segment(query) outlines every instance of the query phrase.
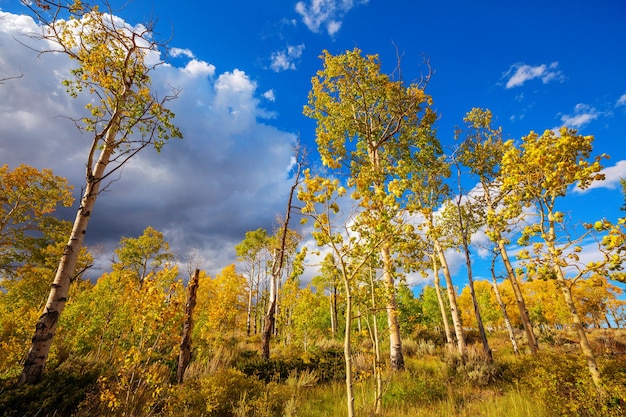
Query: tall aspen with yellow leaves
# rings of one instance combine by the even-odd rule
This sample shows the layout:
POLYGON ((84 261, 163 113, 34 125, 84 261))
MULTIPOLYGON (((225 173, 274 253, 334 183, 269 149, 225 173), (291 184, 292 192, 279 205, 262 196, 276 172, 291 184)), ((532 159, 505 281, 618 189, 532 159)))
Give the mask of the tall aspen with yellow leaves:
POLYGON ((598 266, 593 263, 588 265, 579 265, 577 252, 579 251, 577 244, 583 237, 573 238, 568 227, 565 213, 558 210, 558 203, 572 184, 584 189, 594 181, 605 179, 600 162, 606 155, 601 155, 591 158, 593 136, 580 135, 576 130, 563 127, 557 132, 548 129, 542 135, 532 132, 523 138, 519 148, 510 147, 503 156, 501 164, 502 189, 505 194, 504 203, 515 210, 519 207, 532 207, 534 215, 523 230, 519 242, 523 246, 531 246, 531 250, 522 250, 518 256, 523 261, 525 276, 555 279, 569 311, 572 325, 578 336, 581 351, 586 359, 590 374, 597 389, 602 392, 602 381, 594 353, 589 342, 579 313, 575 303, 571 287, 574 281, 593 272, 598 266), (573 274, 566 268, 573 266, 578 266, 573 274))
POLYGON ((314 230, 312 234, 318 245, 329 249, 337 271, 343 284, 345 302, 344 357, 346 376, 346 397, 348 417, 354 417, 353 368, 352 345, 353 293, 357 278, 362 273, 362 269, 379 250, 384 238, 379 238, 378 243, 351 232, 349 225, 354 218, 354 213, 345 213, 341 211, 339 204, 346 195, 346 190, 337 179, 330 179, 312 175, 307 168, 304 172, 303 184, 299 187, 297 196, 299 200, 305 203, 301 213, 307 217, 302 220, 304 224, 309 219, 313 220, 314 230))
POLYGON ((404 368, 395 286, 397 267, 394 257, 396 250, 394 236, 401 236, 404 225, 403 205, 414 171, 422 163, 430 162, 431 156, 441 151, 432 129, 436 117, 431 107, 431 99, 424 91, 426 77, 423 82, 406 85, 402 79, 398 80, 381 72, 381 64, 377 55, 363 56, 360 50, 356 49, 334 56, 327 51, 322 53, 323 67, 312 79, 312 89, 309 94, 309 102, 303 113, 317 121, 316 140, 323 164, 333 173, 348 175, 347 186, 354 188, 353 198, 360 204, 361 215, 355 224, 355 232, 370 236, 372 241, 377 241, 382 236, 387 236, 379 249, 383 275, 387 290, 386 306, 389 331, 391 367, 397 370, 404 368))
POLYGON ((88 93, 95 99, 87 104, 87 116, 75 121, 78 128, 91 135, 91 143, 85 159, 86 172, 84 189, 71 233, 57 269, 46 304, 36 326, 29 353, 25 361, 21 379, 22 383, 35 384, 41 379, 60 316, 66 303, 70 283, 96 201, 107 178, 141 150, 151 145, 159 151, 169 138, 181 137, 181 133, 172 122, 174 115, 164 104, 174 96, 168 96, 160 100, 151 89, 150 71, 155 67, 146 58, 148 54, 158 55, 157 45, 152 38, 150 26, 138 26, 134 28, 119 22, 109 13, 100 10, 99 6, 80 1, 39 0, 32 2, 24 2, 44 29, 41 36, 55 46, 49 52, 64 53, 76 66, 64 84, 72 97, 88 93))
POLYGON ((483 210, 486 234, 494 243, 496 252, 499 254, 507 272, 507 278, 511 284, 530 352, 534 354, 538 351, 538 345, 518 278, 515 272, 507 252, 507 234, 514 228, 513 224, 517 221, 521 213, 521 206, 508 207, 504 210, 502 203, 503 194, 500 189, 501 180, 500 171, 500 165, 503 154, 512 146, 512 142, 506 142, 503 138, 502 129, 493 127, 492 122, 492 113, 489 109, 473 108, 464 117, 465 128, 456 132, 456 138, 464 138, 459 149, 458 160, 469 169, 472 174, 478 177, 479 189, 475 196, 483 210))

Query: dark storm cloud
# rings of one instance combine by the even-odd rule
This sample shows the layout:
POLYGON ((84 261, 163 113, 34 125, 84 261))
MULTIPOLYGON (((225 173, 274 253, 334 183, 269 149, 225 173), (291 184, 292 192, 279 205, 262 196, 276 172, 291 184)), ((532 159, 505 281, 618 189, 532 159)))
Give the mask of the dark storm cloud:
MULTIPOLYGON (((256 84, 242 71, 235 70, 219 73, 208 63, 192 59, 183 67, 159 66, 152 75, 154 87, 160 95, 171 94, 170 86, 179 89, 178 98, 168 106, 176 113, 175 121, 185 138, 171 140, 160 153, 148 148, 135 157, 117 174, 113 174, 108 188, 99 196, 87 234, 86 244, 100 249, 99 267, 104 268, 112 250, 122 236, 137 237, 149 225, 162 232, 182 262, 192 249, 201 254, 206 269, 213 274, 235 260, 233 246, 243 239, 245 231, 261 227, 272 229, 277 213, 283 213, 290 184, 289 172, 295 135, 276 129, 267 123, 273 115, 261 106, 256 84)), ((22 78, 5 82, 0 88, 0 163, 14 166, 23 163, 39 168, 52 168, 57 175, 67 177, 74 186, 77 199, 84 182, 85 156, 91 137, 79 132, 68 118, 82 114, 85 101, 69 99, 60 83, 69 76, 69 62, 65 56, 50 54, 38 55, 15 40, 24 34, 37 31, 33 21, 28 18, 0 12, 0 48, 1 78, 12 73, 23 73, 22 78)), ((71 220, 76 211, 76 203, 72 211, 62 210, 63 217, 71 220)))

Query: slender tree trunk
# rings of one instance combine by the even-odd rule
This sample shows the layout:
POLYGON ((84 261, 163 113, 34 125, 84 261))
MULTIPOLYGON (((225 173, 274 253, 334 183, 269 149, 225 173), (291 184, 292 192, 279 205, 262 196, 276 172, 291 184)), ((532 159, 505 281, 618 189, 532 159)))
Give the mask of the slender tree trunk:
POLYGON ((302 173, 303 154, 301 148, 296 148, 296 158, 297 170, 295 176, 294 182, 291 187, 284 221, 282 226, 280 242, 280 246, 275 254, 271 269, 270 296, 269 305, 265 319, 265 323, 262 335, 262 355, 263 359, 268 360, 270 355, 270 340, 275 324, 275 320, 278 282, 282 273, 287 245, 287 238, 290 219, 291 217, 293 197, 300 182, 300 177, 302 173))
POLYGON ((498 288, 497 281, 493 265, 491 271, 492 272, 493 286, 496 299, 501 309, 505 323, 505 324, 515 355, 519 355, 519 350, 516 338, 504 303, 498 288))
POLYGON ((270 356, 270 345, 271 335, 273 334, 275 318, 276 304, 276 277, 272 274, 270 284, 270 288, 267 312, 264 317, 264 323, 262 333, 262 357, 264 360, 268 360, 270 356))
POLYGON ((346 375, 345 381, 346 385, 347 416, 350 417, 354 417, 354 399, 352 377, 352 363, 351 340, 352 305, 352 296, 349 282, 344 276, 344 282, 346 294, 345 330, 344 335, 344 356, 346 375))
POLYGON ((383 274, 387 292, 387 302, 386 307, 389 332, 390 346, 390 361, 392 370, 404 370, 405 365, 403 355, 400 328, 398 320, 398 310, 396 298, 396 290, 393 276, 391 273, 392 263, 389 246, 384 246, 381 251, 381 255, 383 264, 383 274))
POLYGON ((553 267, 556 274, 557 282, 562 292, 566 304, 570 312, 573 326, 578 335, 581 351, 586 360, 591 377, 596 388, 600 393, 604 393, 604 390, 600 372, 597 365, 596 359, 588 339, 583 325, 574 303, 570 288, 561 268, 557 264, 553 267))
POLYGON ((371 302, 372 308, 373 325, 372 332, 373 337, 374 357, 375 392, 374 409, 374 415, 377 416, 381 414, 382 408, 383 385, 382 368, 383 364, 381 355, 380 342, 378 330, 377 315, 377 307, 375 293, 375 287, 372 269, 370 269, 371 302))
POLYGON ((336 299, 337 295, 336 289, 334 286, 332 287, 329 299, 330 303, 331 332, 334 337, 337 333, 338 324, 337 309, 337 303, 336 299))
POLYGON ((458 219, 458 223, 465 259, 469 286, 475 317, 481 340, 483 347, 483 353, 484 357, 487 361, 492 362, 493 358, 491 349, 489 345, 476 296, 474 284, 470 251, 470 238, 468 228, 470 220, 466 222, 463 213, 463 209, 462 202, 463 192, 461 184, 461 170, 458 162, 454 162, 457 169, 458 196, 456 199, 456 203, 458 219))
POLYGON ((447 291, 450 304, 450 309, 457 342, 457 347, 458 351, 462 356, 466 356, 466 345, 456 299, 456 295, 451 276, 445 256, 441 248, 438 243, 435 243, 435 249, 438 255, 446 282, 447 291))
POLYGON ((261 300, 259 298, 261 294, 260 287, 260 277, 257 277, 257 281, 255 283, 256 292, 256 296, 254 302, 254 335, 258 334, 259 330, 259 304, 261 300))
POLYGON ((177 383, 182 383, 184 379, 184 374, 191 360, 191 355, 192 341, 191 337, 193 330, 193 313, 196 303, 196 294, 199 283, 200 270, 196 269, 187 287, 187 298, 185 308, 185 318, 182 338, 180 346, 180 351, 177 372, 177 383))
MULTIPOLYGON (((88 166, 86 185, 74 222, 70 237, 59 262, 54 280, 52 284, 48 299, 42 314, 37 321, 30 349, 26 358, 20 380, 21 384, 37 384, 41 379, 60 316, 65 306, 71 281, 84 240, 88 225, 99 191, 100 185, 113 150, 112 146, 118 129, 110 129, 107 135, 106 144, 93 168, 88 166)), ((112 121, 112 126, 116 126, 112 121)))
POLYGON ((253 292, 252 285, 251 285, 248 292, 247 312, 246 325, 246 333, 247 337, 250 337, 251 333, 252 319, 252 296, 253 292))
POLYGON ((450 350, 454 348, 455 342, 455 338, 449 323, 447 311, 442 294, 440 282, 439 271, 436 254, 432 256, 434 279, 434 285, 441 314, 446 336, 447 345, 450 350))
POLYGON ((527 341, 531 354, 537 353, 538 349, 538 345, 528 313, 523 295, 510 261, 505 246, 504 240, 498 238, 498 248, 507 272, 508 277, 513 289, 513 291, 517 304, 521 319, 525 332, 527 341))
POLYGON ((480 312, 476 296, 471 268, 471 262, 469 258, 469 252, 466 251, 466 262, 468 270, 468 279, 470 291, 471 296, 476 320, 480 335, 483 348, 483 352, 484 356, 489 362, 493 361, 492 351, 489 345, 486 333, 480 312))

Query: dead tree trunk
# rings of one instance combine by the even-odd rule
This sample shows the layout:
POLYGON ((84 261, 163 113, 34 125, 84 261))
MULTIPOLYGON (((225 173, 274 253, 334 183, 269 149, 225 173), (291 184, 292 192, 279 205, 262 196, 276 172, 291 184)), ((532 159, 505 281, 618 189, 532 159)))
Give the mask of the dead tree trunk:
POLYGON ((177 383, 182 383, 184 379, 184 374, 191 360, 192 342, 191 336, 193 331, 193 313, 196 303, 196 294, 199 283, 199 277, 200 271, 196 269, 187 287, 187 297, 185 309, 185 318, 181 343, 180 346, 180 352, 177 371, 177 383))
POLYGON ((305 154, 303 149, 299 145, 296 149, 296 170, 294 178, 294 182, 290 190, 285 217, 282 225, 280 241, 271 269, 270 284, 270 298, 268 308, 265 317, 261 344, 262 358, 268 361, 270 354, 270 341, 275 325, 275 320, 277 296, 276 293, 279 279, 283 268, 287 246, 288 230, 291 214, 294 194, 300 182, 304 161, 305 154))

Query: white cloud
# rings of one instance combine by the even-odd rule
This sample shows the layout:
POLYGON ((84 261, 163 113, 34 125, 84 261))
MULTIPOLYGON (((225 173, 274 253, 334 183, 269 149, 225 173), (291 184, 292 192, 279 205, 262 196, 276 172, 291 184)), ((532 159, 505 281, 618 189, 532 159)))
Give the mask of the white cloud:
POLYGON ((263 97, 267 99, 269 101, 273 102, 276 100, 275 93, 273 89, 271 89, 263 93, 263 97))
POLYGON ((197 59, 193 59, 187 63, 187 65, 183 68, 183 72, 184 71, 192 76, 213 76, 215 73, 215 66, 207 63, 203 61, 195 60, 197 59))
MULTIPOLYGON (((201 266, 212 275, 235 261, 234 246, 242 240, 246 231, 262 227, 271 230, 277 212, 282 214, 291 183, 287 173, 292 160, 292 148, 297 136, 262 123, 272 112, 260 106, 262 94, 247 74, 237 69, 218 73, 212 64, 192 58, 183 68, 170 65, 157 66, 151 74, 153 86, 160 97, 171 93, 171 87, 180 89, 179 97, 168 104, 176 115, 174 122, 182 131, 184 139, 170 141, 159 154, 147 148, 132 159, 98 201, 87 233, 86 244, 90 246, 101 245, 108 251, 124 236, 139 236, 148 225, 163 231, 173 250, 182 258, 193 248, 200 250, 207 261, 201 266)), ((20 35, 37 31, 37 26, 31 18, 0 12, 0 61, 8 74, 23 73, 23 78, 7 81, 1 86, 0 115, 0 156, 12 166, 23 163, 39 168, 50 168, 74 184, 76 196, 84 182, 85 157, 90 141, 89 135, 78 132, 70 119, 82 116, 87 98, 71 99, 60 81, 70 76, 71 61, 62 54, 39 54, 17 42, 16 38, 36 47, 35 41, 20 35)), ((194 54, 182 49, 175 53, 188 57, 194 54)), ((72 218, 74 213, 65 212, 66 218, 72 218)))
POLYGON ((331 37, 341 28, 342 20, 349 11, 357 5, 362 4, 366 4, 370 0, 309 0, 307 1, 299 1, 295 7, 296 12, 301 15, 303 23, 314 33, 319 33, 321 28, 324 28, 331 37))
POLYGON ((172 57, 178 57, 183 56, 191 59, 195 58, 195 57, 192 51, 188 49, 178 48, 172 48, 168 51, 172 57))
POLYGON ((600 114, 594 107, 583 103, 580 103, 575 106, 573 114, 567 115, 562 115, 561 120, 565 126, 578 129, 594 120, 598 118, 600 114))
POLYGON ((294 46, 290 45, 284 50, 279 51, 272 53, 271 58, 271 62, 270 67, 273 71, 278 72, 286 70, 296 70, 296 62, 301 58, 304 48, 304 44, 294 46))
POLYGON ((540 79, 545 84, 551 81, 560 81, 564 80, 564 75, 558 68, 558 62, 554 62, 548 65, 544 64, 533 66, 521 63, 518 63, 511 66, 508 71, 503 74, 503 78, 507 79, 505 86, 508 89, 521 86, 528 81, 535 79, 540 79))
POLYGON ((625 93, 618 99, 616 103, 616 107, 619 106, 626 106, 626 93, 625 93))

